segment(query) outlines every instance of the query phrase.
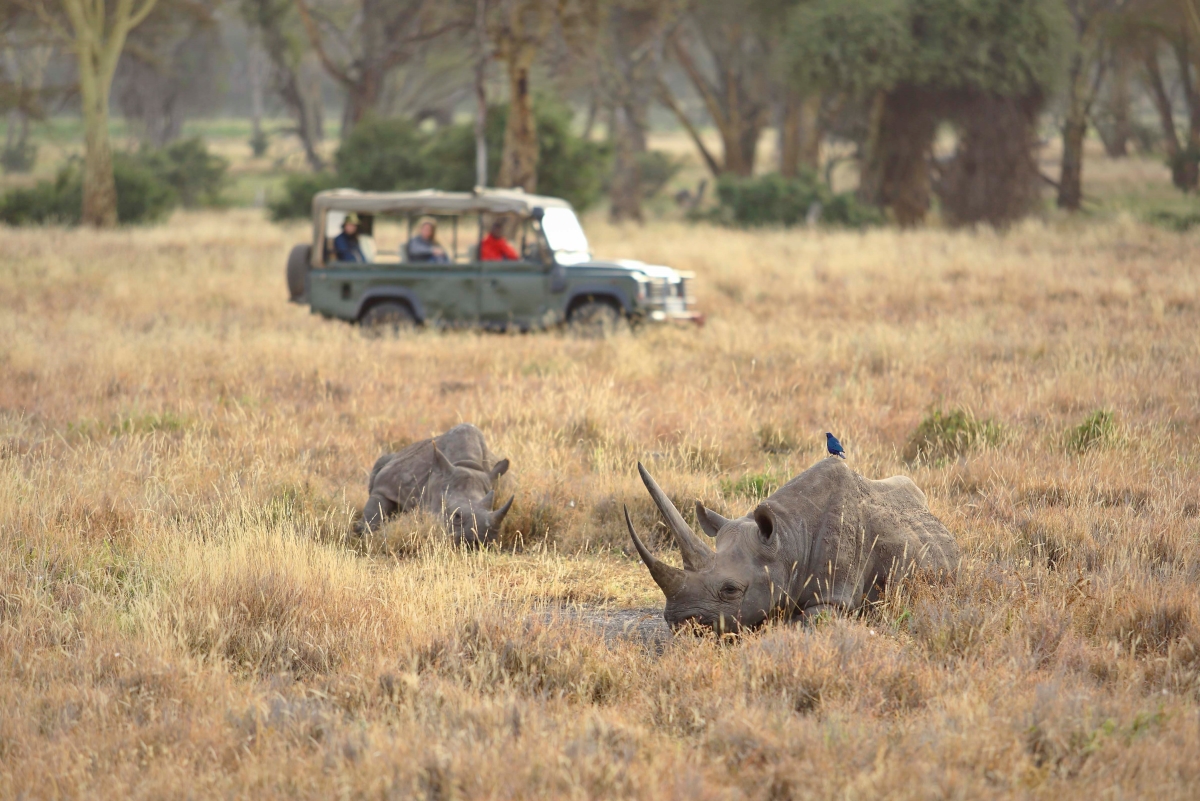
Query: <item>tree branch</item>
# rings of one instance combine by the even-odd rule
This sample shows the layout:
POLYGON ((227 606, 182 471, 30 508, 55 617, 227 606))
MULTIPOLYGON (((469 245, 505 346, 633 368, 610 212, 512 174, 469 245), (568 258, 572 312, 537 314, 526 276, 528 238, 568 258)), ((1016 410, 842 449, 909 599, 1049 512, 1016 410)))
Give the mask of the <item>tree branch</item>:
POLYGON ((678 105, 665 82, 659 77, 658 82, 658 89, 659 101, 675 115, 692 139, 709 169, 714 176, 719 176, 721 172, 720 166, 706 147, 698 132, 688 117, 678 105))
POLYGON ((724 127, 726 115, 716 94, 715 90, 704 77, 687 51, 680 42, 678 37, 673 37, 671 41, 672 47, 677 59, 687 74, 690 80, 700 95, 714 123, 720 127, 724 127))
POLYGON ((348 87, 354 87, 355 81, 340 67, 335 64, 326 51, 321 40, 320 33, 304 0, 294 0, 309 39, 326 70, 338 81, 348 87))

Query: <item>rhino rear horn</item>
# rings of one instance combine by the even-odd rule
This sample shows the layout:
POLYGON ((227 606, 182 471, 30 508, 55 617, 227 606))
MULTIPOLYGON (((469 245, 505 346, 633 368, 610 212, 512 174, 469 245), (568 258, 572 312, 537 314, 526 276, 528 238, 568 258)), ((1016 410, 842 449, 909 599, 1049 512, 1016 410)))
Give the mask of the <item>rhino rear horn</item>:
POLYGON ((685 572, 659 561, 651 554, 638 537, 633 526, 626 506, 624 512, 628 530, 636 550, 649 571, 653 579, 663 592, 668 600, 674 597, 683 587, 685 580, 685 572))
POLYGON ((656 505, 668 524, 681 551, 685 569, 695 571, 702 570, 711 565, 715 555, 712 549, 695 534, 686 523, 674 505, 640 463, 638 469, 642 479, 656 505))
POLYGON ((492 512, 489 528, 494 531, 499 529, 505 517, 508 513, 515 498, 515 494, 500 508, 492 512))
POLYGON ((494 482, 508 471, 510 464, 509 460, 505 458, 493 466, 493 467, 489 473, 489 477, 492 482, 494 482))
POLYGON ((720 529, 730 521, 728 519, 713 511, 706 508, 698 499, 695 503, 697 520, 700 526, 709 537, 715 538, 720 529))
POLYGON ((435 441, 433 445, 436 460, 439 467, 446 472, 451 472, 454 470, 454 466, 446 456, 441 451, 438 447, 435 441))

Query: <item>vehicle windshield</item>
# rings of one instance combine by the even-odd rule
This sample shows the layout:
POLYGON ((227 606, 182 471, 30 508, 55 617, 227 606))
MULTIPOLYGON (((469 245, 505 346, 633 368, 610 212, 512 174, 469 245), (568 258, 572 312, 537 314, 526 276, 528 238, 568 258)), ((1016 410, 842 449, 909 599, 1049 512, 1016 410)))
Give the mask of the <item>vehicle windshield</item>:
POLYGON ((542 227, 549 245, 554 252, 556 261, 560 264, 575 264, 591 260, 589 244, 585 234, 574 212, 570 208, 556 207, 545 208, 542 227))

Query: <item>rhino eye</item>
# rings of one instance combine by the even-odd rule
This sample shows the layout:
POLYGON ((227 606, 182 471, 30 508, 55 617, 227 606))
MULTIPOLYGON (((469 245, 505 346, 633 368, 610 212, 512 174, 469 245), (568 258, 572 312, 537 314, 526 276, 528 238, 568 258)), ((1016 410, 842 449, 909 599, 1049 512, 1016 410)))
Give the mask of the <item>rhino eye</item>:
POLYGON ((722 599, 727 600, 737 600, 744 592, 743 588, 732 582, 726 582, 721 587, 719 593, 722 599))

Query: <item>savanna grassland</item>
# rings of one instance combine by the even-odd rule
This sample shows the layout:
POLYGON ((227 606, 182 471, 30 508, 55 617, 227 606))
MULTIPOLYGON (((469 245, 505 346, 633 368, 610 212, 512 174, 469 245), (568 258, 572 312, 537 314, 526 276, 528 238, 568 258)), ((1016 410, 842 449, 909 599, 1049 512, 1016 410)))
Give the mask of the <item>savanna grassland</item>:
POLYGON ((0 797, 707 798, 1031 797, 1050 798, 1196 797, 1200 770, 1200 235, 1166 233, 1131 220, 1030 222, 1007 232, 746 232, 670 223, 620 229, 590 224, 595 251, 696 270, 708 325, 581 341, 561 335, 424 334, 379 342, 285 302, 283 260, 306 226, 274 227, 253 211, 179 213, 163 228, 113 231, 5 230, 0 280, 0 797), (772 627, 728 645, 696 637, 648 639, 596 621, 657 616, 662 596, 627 546, 621 504, 669 560, 678 560, 633 469, 641 459, 680 504, 695 497, 731 516, 823 456, 824 431, 838 432, 856 470, 871 478, 910 474, 966 555, 956 584, 894 586, 885 603, 858 618, 772 627), (365 544, 348 533, 378 454, 466 420, 476 423, 513 466, 498 495, 517 495, 499 548, 467 552, 447 548, 426 518, 402 518, 365 544))

